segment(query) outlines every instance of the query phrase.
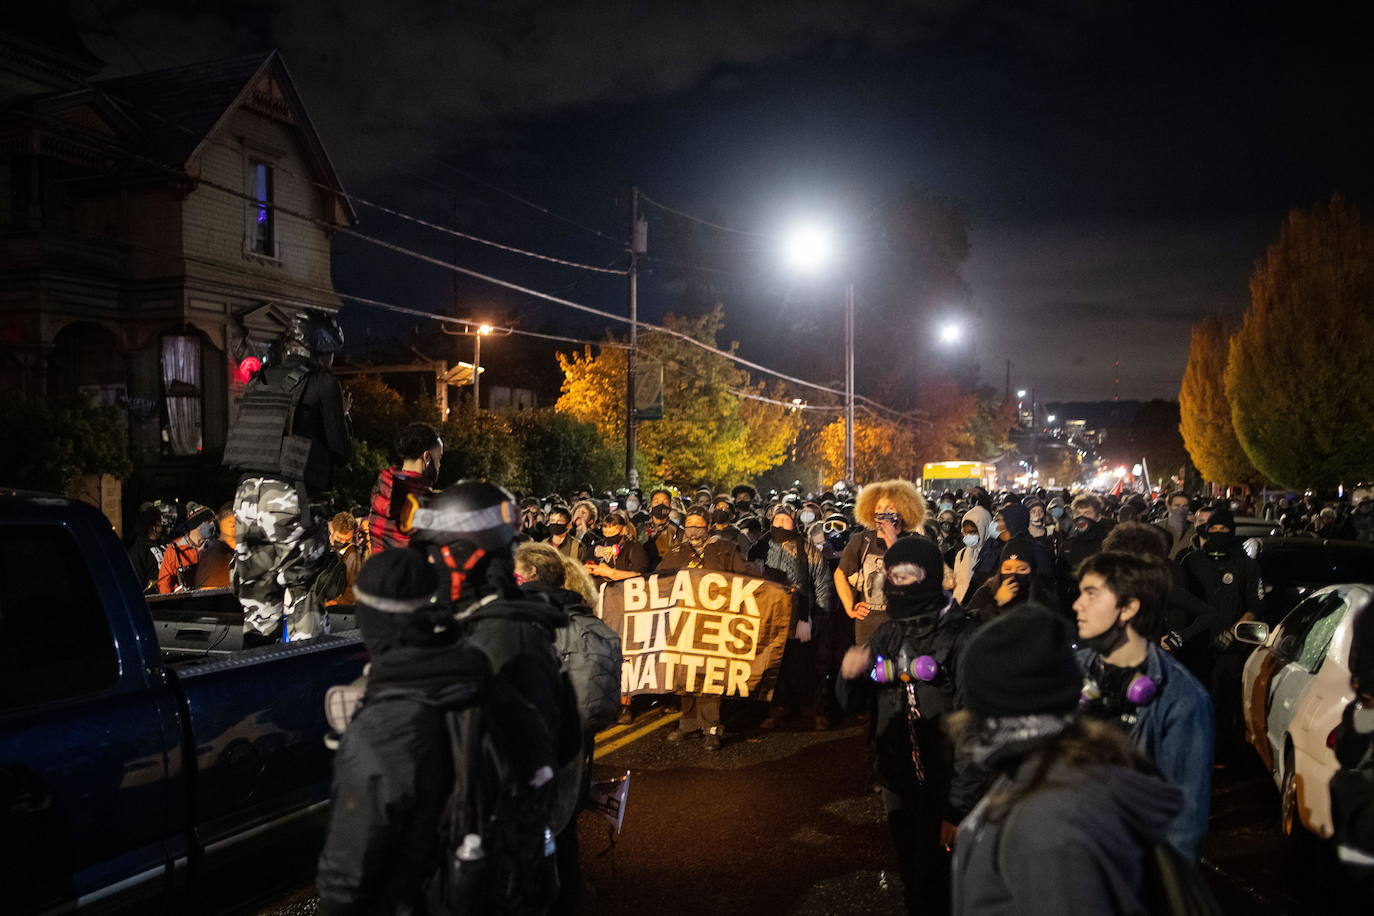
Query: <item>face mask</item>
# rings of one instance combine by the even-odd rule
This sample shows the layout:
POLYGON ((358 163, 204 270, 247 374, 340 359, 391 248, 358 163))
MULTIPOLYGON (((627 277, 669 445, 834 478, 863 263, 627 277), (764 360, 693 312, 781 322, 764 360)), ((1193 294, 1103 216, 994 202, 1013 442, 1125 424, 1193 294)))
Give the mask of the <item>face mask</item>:
POLYGON ((1079 647, 1089 649, 1102 656, 1108 656, 1126 641, 1126 626, 1121 623, 1119 619, 1110 627, 1096 636, 1088 638, 1079 638, 1078 643, 1079 647))
POLYGON ((657 505, 651 511, 651 516, 660 522, 669 518, 671 510, 669 506, 665 505, 657 505))
POLYGON ((547 527, 550 534, 557 536, 564 535, 568 529, 568 525, 563 523, 550 523, 547 527))
POLYGON ((685 541, 695 550, 700 550, 707 540, 707 532, 703 529, 696 529, 694 528, 685 534, 685 541))
POLYGON ((635 513, 640 509, 640 502, 635 499, 627 499, 625 503, 625 508, 628 512, 635 513))
POLYGON ((1063 507, 1055 507, 1050 510, 1050 513, 1054 519, 1058 520, 1063 516, 1064 512, 1063 507))
POLYGON ((1000 522, 994 521, 989 529, 989 538, 994 539, 998 538, 1002 532, 1003 528, 1000 522))
POLYGON ((1231 546, 1235 539, 1234 533, 1227 531, 1205 532, 1206 546, 1209 553, 1220 553, 1224 552, 1231 546))
POLYGON ((1016 582, 1018 586, 1017 595, 1010 604, 1018 604, 1029 600, 1031 591, 1031 575, 1027 574, 1012 574, 1014 575, 1004 576, 1004 580, 1008 579, 1016 582))
POLYGON ((208 521, 199 525, 197 530, 202 539, 207 540, 214 536, 215 528, 215 523, 208 521))
POLYGON ((1074 520, 1074 527, 1073 536, 1085 536, 1089 534, 1094 525, 1093 521, 1085 517, 1080 517, 1074 520))
POLYGON ((941 533, 947 535, 952 532, 954 524, 952 521, 943 521, 939 523, 939 529, 941 533))
POLYGON ((941 501, 938 505, 940 511, 950 511, 954 508, 953 503, 946 501, 941 501))
POLYGON ((816 519, 815 513, 810 510, 804 510, 799 515, 799 519, 803 525, 811 525, 816 519))
POLYGON ((902 527, 902 517, 897 512, 887 512, 883 513, 875 513, 875 523, 889 523, 900 530, 902 527))
POLYGON ((962 540, 965 545, 970 548, 974 547, 979 543, 980 539, 977 534, 968 534, 963 536, 962 540))

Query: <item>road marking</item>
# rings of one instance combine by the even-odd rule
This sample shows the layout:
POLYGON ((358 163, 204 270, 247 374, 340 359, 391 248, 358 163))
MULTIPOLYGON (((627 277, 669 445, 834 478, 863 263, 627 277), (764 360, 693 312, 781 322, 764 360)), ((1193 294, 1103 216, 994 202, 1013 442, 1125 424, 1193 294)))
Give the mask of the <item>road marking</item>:
POLYGON ((681 713, 675 711, 662 716, 638 729, 613 739, 597 747, 595 751, 593 759, 599 759, 639 739, 664 726, 675 722, 681 718, 681 713))

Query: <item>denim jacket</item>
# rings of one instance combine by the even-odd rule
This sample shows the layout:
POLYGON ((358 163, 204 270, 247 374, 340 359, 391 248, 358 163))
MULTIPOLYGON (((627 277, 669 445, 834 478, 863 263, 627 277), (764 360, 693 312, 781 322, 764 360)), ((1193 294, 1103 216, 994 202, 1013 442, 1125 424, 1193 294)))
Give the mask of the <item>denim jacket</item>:
MULTIPOLYGON (((1168 841, 1193 861, 1198 860, 1208 827, 1215 734, 1215 726, 1210 695, 1186 668, 1151 641, 1147 647, 1146 674, 1159 684, 1155 701, 1139 709, 1131 736, 1138 747, 1168 781, 1184 792, 1184 806, 1168 831, 1168 841)), ((1076 653, 1080 669, 1087 673, 1095 653, 1084 648, 1076 653)))

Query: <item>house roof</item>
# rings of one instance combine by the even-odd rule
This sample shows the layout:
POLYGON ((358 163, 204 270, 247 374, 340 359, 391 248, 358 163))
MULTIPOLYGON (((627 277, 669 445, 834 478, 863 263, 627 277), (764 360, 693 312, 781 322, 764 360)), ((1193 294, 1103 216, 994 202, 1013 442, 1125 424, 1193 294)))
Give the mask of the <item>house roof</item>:
POLYGON ((350 224, 358 218, 278 51, 273 50, 95 82, 84 93, 94 94, 137 126, 135 143, 141 155, 167 166, 188 170, 219 128, 241 104, 248 102, 266 75, 285 97, 295 127, 316 171, 315 179, 336 192, 350 224))

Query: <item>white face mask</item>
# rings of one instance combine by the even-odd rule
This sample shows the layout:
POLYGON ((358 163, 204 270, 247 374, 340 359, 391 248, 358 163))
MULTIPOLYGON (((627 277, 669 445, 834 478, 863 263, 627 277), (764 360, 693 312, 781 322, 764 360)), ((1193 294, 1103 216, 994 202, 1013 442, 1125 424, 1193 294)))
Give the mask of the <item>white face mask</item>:
POLYGON ((969 534, 963 536, 963 543, 968 547, 973 547, 978 544, 980 539, 977 534, 969 534))
POLYGON ((807 510, 801 512, 799 517, 802 524, 805 525, 809 525, 815 521, 815 513, 811 511, 807 510))

